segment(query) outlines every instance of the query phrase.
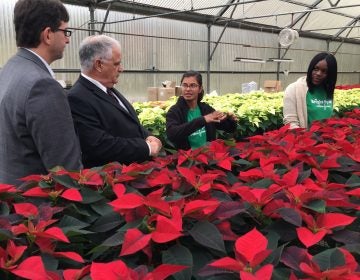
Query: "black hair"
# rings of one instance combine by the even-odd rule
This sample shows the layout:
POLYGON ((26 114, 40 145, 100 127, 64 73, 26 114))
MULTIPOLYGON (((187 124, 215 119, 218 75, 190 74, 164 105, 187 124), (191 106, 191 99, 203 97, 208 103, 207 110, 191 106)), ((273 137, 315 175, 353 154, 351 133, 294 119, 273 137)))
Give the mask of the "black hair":
POLYGON ((61 24, 61 21, 65 22, 69 22, 69 15, 64 5, 58 0, 19 0, 16 4, 14 10, 14 21, 16 36, 16 43, 18 47, 34 48, 39 46, 40 42, 40 34, 45 28, 50 27, 52 31, 56 31, 61 24))
POLYGON ((200 102, 202 99, 204 95, 204 90, 202 86, 203 85, 202 80, 202 75, 197 71, 190 70, 186 72, 185 72, 182 77, 181 79, 181 83, 183 82, 184 78, 191 77, 196 77, 194 78, 198 81, 197 82, 202 89, 198 96, 198 98, 197 102, 200 102))
POLYGON ((312 90, 315 86, 312 81, 312 72, 319 61, 325 60, 327 64, 327 69, 328 67, 326 79, 324 80, 322 85, 323 85, 327 93, 328 98, 334 99, 333 98, 333 96, 337 79, 337 62, 335 56, 330 53, 324 52, 322 52, 314 56, 309 65, 307 73, 307 77, 306 79, 309 90, 312 90))

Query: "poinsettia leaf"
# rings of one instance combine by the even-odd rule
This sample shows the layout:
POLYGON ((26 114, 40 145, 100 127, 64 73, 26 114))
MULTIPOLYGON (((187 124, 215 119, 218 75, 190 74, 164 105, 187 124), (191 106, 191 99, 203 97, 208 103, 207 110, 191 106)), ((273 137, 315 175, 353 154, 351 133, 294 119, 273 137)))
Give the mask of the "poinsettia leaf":
POLYGON ((24 196, 37 197, 48 197, 49 195, 48 193, 43 190, 44 189, 39 187, 35 187, 33 188, 32 188, 28 190, 21 194, 24 196))
POLYGON ((282 208, 278 210, 278 212, 283 219, 289 223, 299 227, 302 225, 302 219, 300 214, 295 210, 291 208, 282 208))
POLYGON ((255 256, 261 252, 266 250, 268 242, 265 236, 260 233, 256 228, 255 228, 238 238, 235 243, 236 252, 241 255, 245 257, 248 262, 252 262, 255 256), (253 241, 256 240, 256 242, 253 241))
MULTIPOLYGON (((255 273, 256 279, 268 280, 272 279, 273 267, 274 269, 273 265, 269 264, 268 264, 258 269, 255 273)), ((243 279, 245 280, 245 278, 243 279)))
POLYGON ((85 187, 80 189, 80 192, 83 199, 82 202, 84 204, 89 204, 102 200, 104 200, 104 198, 101 194, 96 191, 89 189, 91 188, 85 188, 85 187))
POLYGON ((75 201, 79 202, 82 201, 82 197, 80 193, 77 189, 73 188, 72 188, 64 191, 60 196, 66 199, 71 201, 75 201))
POLYGON ((162 252, 162 263, 171 264, 177 264, 187 266, 187 268, 171 276, 177 280, 191 279, 192 273, 193 261, 193 257, 191 251, 186 247, 180 244, 176 244, 168 249, 168 250, 162 252))
POLYGON ((90 272, 90 265, 88 265, 80 269, 65 269, 63 272, 63 274, 64 280, 78 280, 83 279, 84 276, 89 274, 90 272))
POLYGON ((307 208, 319 213, 325 213, 326 211, 326 202, 323 200, 313 200, 303 205, 304 208, 307 208))
POLYGON ((219 220, 229 219, 230 218, 238 214, 246 211, 245 207, 243 203, 239 201, 231 201, 225 202, 227 201, 223 202, 222 202, 216 210, 213 215, 213 217, 219 220))
POLYGON ((224 242, 222 238, 222 236, 218 229, 217 230, 216 226, 211 223, 206 221, 201 221, 203 222, 197 222, 194 226, 189 232, 189 233, 194 239, 197 242, 205 247, 207 247, 223 253, 226 254, 224 242))
POLYGON ((179 230, 176 225, 174 225, 172 221, 169 219, 163 216, 159 215, 157 218, 156 229, 152 233, 152 240, 157 243, 165 243, 176 239, 183 235, 179 230))
POLYGON ((125 220, 117 213, 115 212, 111 212, 106 215, 99 217, 96 221, 89 229, 90 231, 97 232, 106 232, 111 230, 123 224, 125 220))
POLYGON ((301 248, 293 246, 292 246, 285 248, 283 253, 281 257, 281 262, 293 270, 298 271, 300 271, 300 266, 299 268, 300 263, 307 262, 310 260, 310 256, 307 251, 306 249, 301 248))
POLYGON ((329 270, 333 269, 333 268, 345 265, 345 258, 343 254, 339 249, 335 248, 333 249, 329 249, 322 252, 314 256, 313 259, 319 266, 322 271, 329 270))
POLYGON ((14 203, 13 206, 15 210, 16 213, 25 217, 34 217, 38 215, 38 209, 34 204, 28 203, 14 203))
MULTIPOLYGON (((60 228, 56 227, 52 227, 42 232, 47 235, 45 236, 48 237, 53 238, 53 239, 68 243, 70 243, 69 239, 68 239, 60 228)), ((41 236, 43 236, 40 233, 38 234, 41 236)))
POLYGON ((82 229, 90 225, 90 224, 79 220, 74 217, 66 215, 64 215, 60 221, 58 225, 66 235, 68 231, 76 229, 82 229))
POLYGON ((267 189, 274 183, 272 179, 266 178, 259 180, 253 183, 253 184, 250 186, 254 188, 267 189))
POLYGON ((66 187, 69 188, 77 188, 79 189, 77 182, 68 175, 67 174, 63 175, 57 175, 53 174, 52 177, 53 180, 61 185, 66 187))
POLYGON ((144 204, 144 198, 141 196, 137 194, 133 193, 127 193, 129 194, 125 194, 117 199, 108 204, 115 208, 113 209, 131 209, 136 208, 144 204))
POLYGON ((84 263, 84 260, 78 253, 74 252, 55 252, 54 251, 53 256, 57 257, 70 259, 77 262, 84 263))
POLYGON ((187 268, 187 266, 170 264, 162 264, 154 269, 149 276, 150 277, 145 277, 145 279, 143 280, 153 280, 151 279, 163 280, 172 275, 187 268))
POLYGON ((212 262, 207 265, 209 266, 232 271, 239 272, 245 268, 245 265, 237 260, 234 259, 229 257, 226 257, 219 259, 212 262))
POLYGON ((120 260, 116 260, 108 263, 101 263, 93 262, 91 265, 90 272, 90 276, 92 280, 104 280, 104 279, 108 280, 129 279, 131 279, 130 274, 131 276, 129 269, 124 262, 120 260))
POLYGON ((141 250, 146 247, 149 243, 151 239, 152 234, 144 234, 140 231, 138 229, 134 228, 135 229, 129 229, 125 234, 123 245, 121 250, 120 255, 121 256, 132 254, 141 250))
POLYGON ((326 213, 321 215, 320 215, 317 222, 320 227, 324 227, 325 228, 330 229, 341 226, 345 226, 351 224, 356 218, 357 217, 352 217, 344 214, 338 213, 326 213))
POLYGON ((337 231, 331 235, 332 239, 333 239, 338 242, 340 242, 346 244, 360 244, 360 232, 353 231, 347 230, 340 230, 342 231, 337 231))
POLYGON ((48 279, 43 262, 40 256, 29 256, 31 257, 27 258, 14 269, 10 272, 20 277, 27 279, 48 279))
POLYGON ((350 187, 359 187, 360 185, 360 176, 359 176, 352 174, 350 178, 347 180, 346 185, 350 187))
POLYGON ((310 177, 311 173, 311 169, 310 169, 300 172, 297 180, 297 183, 300 184, 306 179, 310 177))
POLYGON ((302 227, 300 227, 296 229, 299 240, 308 248, 312 246, 323 239, 323 238, 326 234, 326 232, 325 230, 321 230, 316 233, 311 232, 308 228, 302 227))

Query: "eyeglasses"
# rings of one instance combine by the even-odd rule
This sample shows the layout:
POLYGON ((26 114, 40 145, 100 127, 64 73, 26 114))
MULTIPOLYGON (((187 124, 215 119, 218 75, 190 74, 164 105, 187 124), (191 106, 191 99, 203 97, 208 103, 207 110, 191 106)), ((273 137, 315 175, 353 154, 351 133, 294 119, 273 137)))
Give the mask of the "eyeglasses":
POLYGON ((58 28, 54 31, 56 32, 57 31, 62 31, 66 37, 71 37, 72 33, 72 31, 67 29, 62 29, 58 28))
POLYGON ((184 89, 188 88, 193 89, 197 88, 199 85, 198 84, 194 84, 194 83, 189 85, 187 84, 183 84, 185 83, 181 84, 181 87, 184 89))

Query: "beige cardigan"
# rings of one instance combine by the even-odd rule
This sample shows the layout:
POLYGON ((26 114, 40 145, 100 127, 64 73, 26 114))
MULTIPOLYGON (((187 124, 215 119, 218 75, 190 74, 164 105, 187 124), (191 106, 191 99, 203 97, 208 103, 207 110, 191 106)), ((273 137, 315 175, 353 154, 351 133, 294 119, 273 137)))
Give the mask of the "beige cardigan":
POLYGON ((306 77, 301 77, 295 82, 289 85, 286 89, 284 94, 283 105, 283 117, 284 115, 283 121, 284 125, 290 124, 290 128, 307 128, 308 126, 307 108, 306 101, 306 96, 308 89, 306 81, 306 77))

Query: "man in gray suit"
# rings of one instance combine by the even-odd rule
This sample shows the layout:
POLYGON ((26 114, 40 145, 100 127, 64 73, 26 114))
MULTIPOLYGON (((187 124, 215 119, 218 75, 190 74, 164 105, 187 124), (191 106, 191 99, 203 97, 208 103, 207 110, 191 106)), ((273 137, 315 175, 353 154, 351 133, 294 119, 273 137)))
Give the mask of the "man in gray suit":
POLYGON ((64 49, 71 35, 71 31, 67 29, 69 16, 65 6, 58 0, 20 0, 15 4, 14 19, 18 52, 8 61, 0 72, 0 183, 13 184, 17 185, 21 182, 18 179, 31 174, 47 174, 49 169, 59 165, 69 169, 78 169, 82 167, 80 149, 73 124, 70 110, 64 90, 54 78, 54 74, 49 65, 54 61, 62 58, 64 49))

